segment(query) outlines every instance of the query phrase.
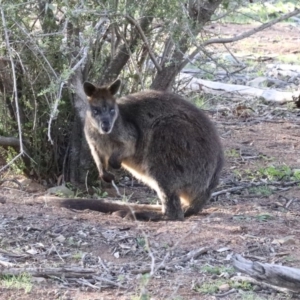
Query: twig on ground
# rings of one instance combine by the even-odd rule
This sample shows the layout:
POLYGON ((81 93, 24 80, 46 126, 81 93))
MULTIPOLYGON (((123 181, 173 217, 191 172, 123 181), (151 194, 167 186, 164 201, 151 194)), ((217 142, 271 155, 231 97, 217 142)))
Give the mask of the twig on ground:
POLYGON ((1 265, 6 268, 10 267, 14 267, 16 265, 7 261, 4 261, 0 259, 0 265, 1 265))
POLYGON ((251 277, 245 276, 235 276, 231 278, 231 280, 236 281, 242 281, 247 282, 260 286, 264 288, 270 288, 283 293, 289 294, 290 292, 289 290, 285 288, 281 288, 264 282, 260 280, 257 280, 251 277))
POLYGON ((289 200, 285 206, 286 209, 288 209, 291 204, 292 204, 295 199, 293 198, 290 200, 289 200))
POLYGON ((93 289, 99 290, 101 288, 99 287, 98 287, 92 284, 85 279, 78 279, 76 280, 79 284, 87 286, 93 289))
POLYGON ((285 187, 294 185, 300 183, 300 180, 296 180, 298 181, 284 182, 257 182, 253 182, 249 184, 247 184, 243 186, 238 186, 226 189, 216 192, 212 193, 212 197, 214 197, 218 196, 222 194, 230 193, 246 189, 253 187, 264 186, 268 185, 281 186, 285 187))
MULTIPOLYGON (((155 272, 162 269, 166 269, 168 270, 172 269, 175 265, 186 262, 192 259, 195 259, 201 255, 208 252, 211 249, 208 247, 203 247, 198 249, 190 251, 190 252, 182 257, 175 260, 171 261, 167 263, 165 262, 165 258, 159 266, 155 268, 155 272)), ((134 270, 131 272, 134 274, 143 274, 152 272, 150 267, 148 268, 146 268, 134 270)))
POLYGON ((0 275, 17 276, 26 273, 34 277, 43 277, 47 278, 52 276, 68 278, 92 278, 92 276, 96 274, 96 270, 92 269, 76 267, 64 268, 37 268, 31 267, 27 268, 25 267, 23 268, 14 268, 0 269, 0 275))
POLYGON ((112 182, 111 181, 113 187, 114 187, 118 196, 122 198, 122 196, 119 190, 119 189, 115 183, 113 179, 112 182))
POLYGON ((18 185, 21 191, 22 189, 23 191, 23 186, 22 185, 18 180, 14 179, 8 179, 4 180, 0 180, 0 185, 1 185, 6 182, 12 182, 18 185))
POLYGON ((214 296, 220 298, 225 297, 229 295, 237 292, 237 290, 236 289, 232 289, 228 291, 227 292, 218 294, 214 294, 214 296))
POLYGON ((121 288, 125 288, 124 286, 118 283, 113 281, 106 278, 95 276, 93 276, 94 279, 99 281, 103 281, 111 285, 121 288))

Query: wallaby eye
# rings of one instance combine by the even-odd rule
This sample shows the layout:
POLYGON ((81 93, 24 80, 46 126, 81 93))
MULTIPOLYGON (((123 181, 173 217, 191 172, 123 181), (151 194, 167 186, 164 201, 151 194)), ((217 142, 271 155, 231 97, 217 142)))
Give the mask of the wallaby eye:
POLYGON ((110 108, 110 113, 113 114, 115 113, 115 109, 113 107, 111 110, 110 108))
POLYGON ((100 114, 101 112, 101 110, 100 109, 95 107, 91 107, 92 114, 95 116, 100 114))

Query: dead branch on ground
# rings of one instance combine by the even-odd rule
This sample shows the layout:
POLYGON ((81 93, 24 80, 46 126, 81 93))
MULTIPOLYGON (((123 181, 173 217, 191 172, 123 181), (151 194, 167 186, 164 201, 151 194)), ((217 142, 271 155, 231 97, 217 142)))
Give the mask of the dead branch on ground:
POLYGON ((271 182, 253 182, 242 186, 238 186, 226 189, 212 193, 212 197, 219 196, 219 195, 229 193, 238 191, 250 188, 252 187, 267 186, 271 185, 276 186, 281 186, 286 187, 294 185, 300 183, 300 180, 296 180, 298 181, 282 182, 277 182, 279 181, 271 182))
POLYGON ((300 269, 299 269, 273 264, 254 262, 247 260, 240 255, 233 255, 232 262, 234 267, 241 272, 245 273, 259 281, 262 281, 274 287, 278 290, 278 286, 281 292, 285 290, 282 289, 286 289, 293 292, 300 292, 300 269))

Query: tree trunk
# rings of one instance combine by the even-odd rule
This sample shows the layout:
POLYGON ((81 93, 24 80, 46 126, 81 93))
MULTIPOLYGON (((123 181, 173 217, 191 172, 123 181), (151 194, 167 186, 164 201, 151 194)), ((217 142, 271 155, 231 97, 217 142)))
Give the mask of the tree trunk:
MULTIPOLYGON (((127 63, 130 58, 130 55, 135 52, 136 49, 141 38, 140 38, 139 34, 136 29, 134 36, 131 42, 125 42, 124 44, 120 45, 116 53, 116 54, 111 60, 108 66, 105 71, 102 75, 100 80, 100 84, 105 84, 111 82, 118 77, 124 67, 127 63)), ((153 17, 143 17, 140 22, 140 26, 143 31, 146 33, 153 19, 153 17)))
POLYGON ((73 76, 71 80, 71 84, 74 90, 73 99, 73 105, 75 108, 75 113, 73 127, 70 140, 70 145, 69 149, 68 158, 67 168, 64 173, 65 179, 67 181, 69 181, 73 184, 80 184, 84 183, 88 172, 94 166, 90 151, 84 136, 83 128, 87 103, 86 102, 86 97, 83 90, 83 79, 82 70, 79 68, 73 76))
POLYGON ((171 90, 173 84, 176 76, 180 72, 183 67, 182 65, 181 67, 181 62, 182 62, 186 51, 188 50, 188 46, 189 42, 187 37, 184 37, 180 40, 178 49, 175 50, 173 54, 171 59, 171 63, 169 62, 166 67, 166 65, 164 64, 161 71, 157 73, 156 77, 152 83, 151 88, 157 90, 171 90))

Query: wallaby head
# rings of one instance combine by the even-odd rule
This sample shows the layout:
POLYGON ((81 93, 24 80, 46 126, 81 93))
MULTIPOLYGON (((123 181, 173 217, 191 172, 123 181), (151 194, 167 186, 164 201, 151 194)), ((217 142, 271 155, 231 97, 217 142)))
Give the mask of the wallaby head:
POLYGON ((86 95, 89 103, 88 112, 87 112, 92 122, 93 126, 97 128, 101 134, 107 134, 111 133, 119 112, 115 97, 114 96, 117 92, 122 82, 118 79, 111 84, 111 85, 103 87, 97 87, 89 82, 85 82, 83 86, 86 95))

